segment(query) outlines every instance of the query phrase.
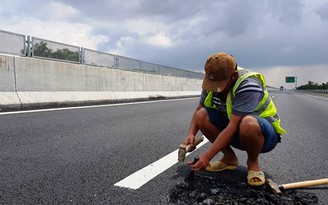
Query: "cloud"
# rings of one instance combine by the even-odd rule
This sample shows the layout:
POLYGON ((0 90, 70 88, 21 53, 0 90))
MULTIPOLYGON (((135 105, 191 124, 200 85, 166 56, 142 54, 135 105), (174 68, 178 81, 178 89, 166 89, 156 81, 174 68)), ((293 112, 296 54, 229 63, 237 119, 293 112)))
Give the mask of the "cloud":
POLYGON ((106 43, 109 40, 107 36, 101 35, 92 35, 92 29, 89 25, 78 23, 73 24, 64 22, 46 22, 35 19, 25 19, 14 24, 5 26, 5 30, 12 31, 23 34, 28 35, 35 37, 58 42, 87 48, 96 49, 98 44, 106 43), (68 29, 71 32, 67 32, 68 29))
MULTIPOLYGON (((154 63, 185 69, 201 71, 206 58, 214 52, 225 51, 234 55, 240 65, 252 69, 265 70, 270 68, 275 71, 281 69, 302 69, 298 71, 307 73, 303 68, 319 69, 317 65, 324 65, 328 64, 327 52, 328 48, 328 41, 326 37, 328 30, 328 1, 316 0, 265 0, 261 1, 255 0, 244 1, 240 0, 218 1, 205 0, 201 1, 194 0, 184 1, 169 0, 165 1, 155 0, 98 0, 97 2, 85 0, 58 0, 42 1, 4 0, 5 2, 0 7, 0 25, 2 29, 60 42, 76 45, 101 51, 113 53, 154 63)), ((320 68, 321 73, 327 72, 324 76, 328 76, 327 70, 320 68)))
POLYGON ((156 34, 152 36, 148 37, 145 39, 145 43, 151 45, 163 47, 172 47, 173 45, 173 43, 171 39, 167 36, 166 35, 165 33, 159 33, 157 34, 156 34))
POLYGON ((76 9, 70 6, 68 6, 64 4, 56 2, 50 2, 49 7, 50 8, 45 9, 46 12, 50 12, 48 13, 49 19, 51 19, 53 21, 64 21, 68 19, 77 17, 79 15, 79 11, 76 9))
POLYGON ((93 34, 93 27, 88 24, 71 22, 66 19, 75 19, 79 14, 77 10, 69 6, 60 3, 54 2, 49 2, 51 3, 39 6, 39 12, 35 12, 36 16, 29 15, 29 16, 22 18, 19 15, 19 13, 10 13, 6 14, 7 16, 6 21, 0 21, 0 26, 5 30, 32 36, 35 37, 78 46, 86 47, 87 48, 96 49, 99 44, 105 43, 109 41, 109 38, 107 36, 100 34, 93 34), (42 15, 42 18, 38 17, 42 15))
POLYGON ((272 17, 277 18, 278 18, 281 23, 290 26, 292 26, 301 22, 302 22, 302 17, 304 5, 301 0, 291 0, 287 1, 281 0, 277 0, 268 2, 268 10, 272 12, 272 17))
POLYGON ((326 3, 322 5, 316 10, 316 14, 320 17, 321 20, 326 21, 328 20, 328 2, 326 2, 326 3))
POLYGON ((270 67, 263 69, 257 71, 260 72, 265 75, 265 77, 267 84, 279 88, 277 87, 283 86, 289 89, 293 89, 296 85, 297 86, 308 84, 308 81, 312 81, 319 84, 326 83, 328 82, 327 74, 328 64, 323 64, 325 65, 320 65, 298 66, 280 66, 270 67), (288 76, 295 76, 297 79, 297 84, 293 83, 285 83, 285 77, 288 76))

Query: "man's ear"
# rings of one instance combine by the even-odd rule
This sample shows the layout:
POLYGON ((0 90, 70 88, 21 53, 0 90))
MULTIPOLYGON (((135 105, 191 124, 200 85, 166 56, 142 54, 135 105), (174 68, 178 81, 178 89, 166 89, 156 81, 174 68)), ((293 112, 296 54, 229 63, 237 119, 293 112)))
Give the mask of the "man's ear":
POLYGON ((234 71, 232 77, 233 81, 237 80, 238 76, 238 72, 236 71, 234 71))

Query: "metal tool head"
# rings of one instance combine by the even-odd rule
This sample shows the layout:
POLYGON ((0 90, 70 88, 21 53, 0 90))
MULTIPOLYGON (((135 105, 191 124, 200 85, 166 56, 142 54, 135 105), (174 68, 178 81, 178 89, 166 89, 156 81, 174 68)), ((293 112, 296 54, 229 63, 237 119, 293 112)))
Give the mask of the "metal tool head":
POLYGON ((273 181, 274 180, 268 179, 266 182, 267 186, 272 193, 276 194, 281 195, 282 193, 278 184, 273 181))
MULTIPOLYGON (((189 174, 185 180, 186 181, 192 181, 194 178, 194 171, 191 170, 189 174)), ((197 164, 197 162, 199 159, 199 158, 197 155, 194 159, 194 162, 193 160, 192 164, 193 166, 196 162, 197 164)))
POLYGON ((186 149, 186 145, 184 144, 180 144, 179 147, 178 156, 178 160, 179 162, 183 162, 185 160, 186 152, 187 152, 186 149))

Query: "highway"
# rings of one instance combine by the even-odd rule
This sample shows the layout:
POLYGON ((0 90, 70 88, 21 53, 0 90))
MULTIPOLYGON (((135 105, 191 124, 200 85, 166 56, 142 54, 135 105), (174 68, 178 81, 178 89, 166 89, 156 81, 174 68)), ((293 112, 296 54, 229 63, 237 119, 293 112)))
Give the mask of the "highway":
MULTIPOLYGON (((169 192, 172 188, 188 174, 189 166, 174 159, 165 157, 175 152, 187 133, 192 114, 198 103, 198 98, 177 99, 97 106, 0 113, 0 204, 166 204, 169 192), (150 178, 138 187, 133 189, 134 180, 132 176, 131 187, 121 187, 118 182, 125 179, 148 166, 155 168, 160 165, 166 167, 153 176, 149 175, 150 169, 146 169, 144 175, 150 178), (161 159, 160 164, 151 164, 161 159)), ((272 91, 271 95, 279 111, 283 126, 288 132, 283 137, 282 141, 272 152, 261 155, 260 162, 264 172, 278 183, 286 183, 313 179, 328 178, 328 134, 328 98, 291 92, 277 92, 272 91)), ((319 204, 326 204, 328 200, 328 185, 318 189, 306 189, 306 191, 315 193, 319 199, 319 204)), ((241 167, 246 167, 246 152, 236 151, 241 167)), ((187 157, 187 161, 207 148, 210 143, 206 143, 197 150, 187 157)), ((246 174, 241 171, 240 175, 246 174)))

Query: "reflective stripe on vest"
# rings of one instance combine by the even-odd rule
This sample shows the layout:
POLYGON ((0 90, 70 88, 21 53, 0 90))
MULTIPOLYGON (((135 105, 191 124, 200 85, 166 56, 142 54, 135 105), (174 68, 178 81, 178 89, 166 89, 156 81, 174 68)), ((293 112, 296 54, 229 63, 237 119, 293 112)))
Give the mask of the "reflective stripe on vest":
POLYGON ((213 94, 213 92, 211 91, 207 91, 207 95, 204 101, 204 105, 209 108, 217 109, 216 105, 212 102, 213 94))

